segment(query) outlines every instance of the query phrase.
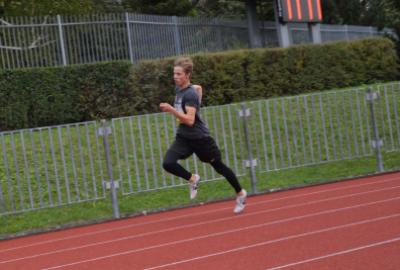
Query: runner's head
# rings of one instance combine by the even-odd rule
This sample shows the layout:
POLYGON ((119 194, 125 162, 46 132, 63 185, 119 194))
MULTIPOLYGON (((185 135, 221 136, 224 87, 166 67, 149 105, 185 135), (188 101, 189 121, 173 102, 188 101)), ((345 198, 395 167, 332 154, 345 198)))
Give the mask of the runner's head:
POLYGON ((174 79, 175 83, 178 87, 183 88, 190 84, 190 80, 193 72, 193 61, 188 57, 180 57, 174 61, 174 79))

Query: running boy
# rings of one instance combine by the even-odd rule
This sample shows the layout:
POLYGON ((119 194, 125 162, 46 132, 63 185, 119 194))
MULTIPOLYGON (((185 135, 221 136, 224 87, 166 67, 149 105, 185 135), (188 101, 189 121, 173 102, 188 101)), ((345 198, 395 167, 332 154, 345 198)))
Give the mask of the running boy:
POLYGON ((181 57, 176 60, 174 64, 174 81, 176 85, 176 94, 174 107, 167 103, 162 103, 159 105, 161 110, 173 114, 180 123, 177 132, 175 140, 166 153, 163 163, 163 168, 170 173, 187 180, 190 188, 190 198, 193 199, 197 196, 197 190, 200 179, 199 175, 190 173, 178 163, 178 160, 187 158, 195 153, 201 161, 209 163, 217 172, 225 177, 234 189, 237 195, 234 213, 239 213, 244 211, 247 194, 238 181, 236 176, 233 171, 222 162, 220 150, 211 136, 209 131, 200 117, 200 104, 202 91, 201 86, 191 84, 190 82, 193 70, 193 63, 191 59, 186 57, 181 57))

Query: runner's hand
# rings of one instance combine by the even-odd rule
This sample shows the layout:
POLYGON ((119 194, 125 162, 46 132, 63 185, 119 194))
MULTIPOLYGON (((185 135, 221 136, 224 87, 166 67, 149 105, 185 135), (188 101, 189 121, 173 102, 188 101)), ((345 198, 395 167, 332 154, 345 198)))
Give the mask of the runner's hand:
POLYGON ((159 106, 162 111, 167 112, 171 112, 174 108, 168 103, 160 103, 160 105, 159 106))

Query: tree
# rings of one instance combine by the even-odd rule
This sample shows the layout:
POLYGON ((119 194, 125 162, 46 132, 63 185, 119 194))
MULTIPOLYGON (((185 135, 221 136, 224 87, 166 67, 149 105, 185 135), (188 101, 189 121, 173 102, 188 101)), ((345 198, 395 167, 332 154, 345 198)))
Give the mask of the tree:
POLYGON ((236 18, 234 19, 241 18, 245 18, 246 14, 245 3, 243 0, 200 0, 196 6, 196 13, 200 16, 211 17, 215 17, 236 18))
POLYGON ((394 29, 395 33, 396 33, 397 37, 392 37, 392 39, 396 42, 398 55, 400 56, 400 1, 396 0, 384 0, 385 4, 384 9, 385 10, 384 14, 385 14, 384 18, 381 23, 378 27, 383 27, 385 26, 394 29))
POLYGON ((194 15, 194 8, 199 1, 199 0, 195 1, 187 0, 123 0, 122 4, 125 8, 128 11, 145 14, 168 15, 183 16, 194 15))
POLYGON ((124 6, 122 4, 122 0, 93 0, 93 4, 94 4, 96 10, 101 13, 119 13, 125 11, 124 8, 124 6))
POLYGON ((50 15, 62 14, 65 15, 80 15, 89 13, 95 10, 95 6, 92 0, 0 0, 0 16, 27 16, 50 15))
POLYGON ((362 13, 363 7, 362 0, 326 0, 322 2, 323 16, 323 22, 329 24, 358 24, 362 13))
POLYGON ((398 0, 327 0, 323 1, 322 0, 324 17, 324 23, 335 24, 347 24, 358 25, 375 26, 381 29, 385 27, 394 29, 397 34, 397 37, 392 37, 397 43, 398 50, 400 54, 400 1, 398 0))

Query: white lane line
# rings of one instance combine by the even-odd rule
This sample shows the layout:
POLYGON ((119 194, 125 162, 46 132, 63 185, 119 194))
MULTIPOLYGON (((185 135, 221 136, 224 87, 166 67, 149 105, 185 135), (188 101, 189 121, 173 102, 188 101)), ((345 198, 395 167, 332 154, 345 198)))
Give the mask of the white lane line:
MULTIPOLYGON (((357 222, 331 227, 305 233, 293 235, 272 240, 257 243, 252 245, 244 246, 238 248, 227 250, 221 252, 213 253, 207 255, 196 257, 190 259, 178 261, 171 263, 157 266, 144 269, 145 270, 151 270, 163 268, 167 267, 186 263, 206 259, 213 257, 223 255, 230 253, 241 251, 248 249, 267 245, 289 240, 300 238, 322 233, 341 229, 371 223, 388 219, 400 217, 400 214, 394 214, 396 215, 385 216, 373 219, 365 220, 357 222)), ((55 268, 41 269, 44 270, 57 269, 55 268)))
MULTIPOLYGON (((222 218, 208 221, 184 225, 156 231, 129 236, 114 239, 105 241, 102 241, 84 245, 56 250, 49 252, 41 253, 29 256, 21 257, 15 259, 0 261, 0 264, 10 263, 13 262, 30 259, 57 254, 70 251, 97 246, 114 243, 121 241, 129 240, 142 237, 184 229, 209 224, 225 221, 233 219, 244 218, 261 214, 278 211, 284 210, 317 204, 324 202, 358 196, 387 190, 400 188, 400 186, 396 186, 398 187, 394 187, 371 191, 336 197, 320 200, 299 204, 270 209, 237 215, 231 216, 226 218, 222 218)), ((400 199, 400 197, 395 197, 389 199, 356 205, 353 205, 349 207, 340 208, 328 210, 311 214, 311 216, 321 213, 331 213, 331 211, 335 212, 337 209, 341 210, 345 210, 360 207, 367 205, 371 205, 384 202, 387 202, 400 199)), ((300 217, 308 217, 307 215, 300 217)), ((273 222, 279 222, 279 220, 273 222)))
MULTIPOLYGON (((92 232, 86 233, 76 234, 66 237, 64 237, 37 242, 30 244, 15 247, 6 249, 0 250, 0 254, 1 253, 12 251, 25 248, 29 248, 37 246, 63 241, 74 239, 106 233, 138 227, 143 226, 181 219, 195 216, 199 216, 212 213, 229 210, 232 208, 230 207, 224 207, 207 211, 188 214, 186 214, 170 218, 166 218, 154 221, 144 222, 140 223, 136 223, 118 227, 117 226, 109 229, 99 230, 92 232)), ((395 181, 400 180, 400 177, 395 177, 393 178, 389 178, 384 180, 380 180, 372 182, 353 185, 331 189, 322 190, 318 191, 283 197, 263 201, 259 202, 253 202, 247 206, 252 206, 259 205, 282 200, 289 199, 297 198, 334 191, 344 190, 354 188, 395 181)))
MULTIPOLYGON (((293 217, 264 223, 230 230, 216 233, 208 234, 203 235, 187 239, 164 243, 157 245, 142 248, 111 254, 110 255, 97 257, 90 259, 78 261, 71 263, 48 268, 46 269, 56 269, 68 266, 72 266, 85 263, 111 258, 124 255, 131 254, 148 250, 169 246, 180 244, 207 238, 225 235, 242 231, 260 228, 263 227, 295 221, 303 219, 337 212, 342 211, 363 207, 369 206, 390 201, 399 200, 400 197, 359 205, 337 209, 319 212, 311 214, 293 217)), ((400 214, 396 214, 395 216, 400 216, 400 214)))
POLYGON ((298 265, 307 263, 321 260, 337 256, 354 252, 370 248, 372 248, 400 241, 400 237, 395 237, 397 238, 390 239, 385 241, 377 242, 367 245, 361 246, 354 248, 340 251, 322 256, 312 258, 305 260, 292 263, 284 265, 266 269, 267 270, 275 270, 282 269, 298 265))

